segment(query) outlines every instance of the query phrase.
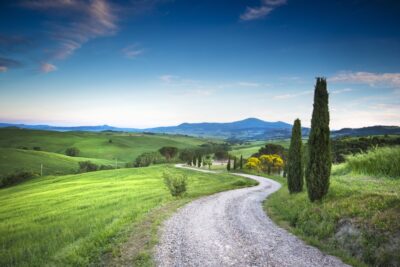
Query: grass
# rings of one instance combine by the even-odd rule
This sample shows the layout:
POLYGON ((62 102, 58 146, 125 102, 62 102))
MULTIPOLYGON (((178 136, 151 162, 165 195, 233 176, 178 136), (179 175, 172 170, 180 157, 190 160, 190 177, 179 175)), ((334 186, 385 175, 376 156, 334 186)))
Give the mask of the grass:
MULTIPOLYGON (((400 220, 400 180, 380 176, 373 176, 374 172, 369 172, 369 159, 377 159, 377 155, 385 152, 388 157, 394 151, 385 148, 379 151, 375 151, 364 155, 349 158, 349 163, 354 159, 365 167, 352 170, 352 164, 345 164, 334 166, 332 174, 329 193, 322 201, 313 203, 309 201, 306 192, 290 195, 287 189, 286 180, 282 178, 275 178, 284 185, 279 191, 269 197, 264 204, 265 208, 274 221, 313 245, 318 247, 330 254, 337 255, 347 262, 355 266, 398 266, 400 262, 400 220)), ((398 163, 398 158, 389 158, 398 163)))
POLYGON ((167 135, 157 134, 153 135, 137 133, 107 132, 63 132, 45 131, 21 129, 7 128, 2 128, 0 131, 0 147, 5 148, 17 148, 26 147, 30 149, 34 147, 40 147, 42 151, 64 154, 66 149, 70 147, 77 147, 81 151, 80 156, 82 157, 115 160, 117 157, 119 161, 131 162, 139 155, 145 152, 153 152, 164 146, 174 146, 180 148, 188 148, 197 146, 207 142, 206 139, 175 135, 167 135), (112 142, 108 142, 111 138, 112 142))
MULTIPOLYGON (((41 266, 48 265, 61 266, 65 265, 78 266, 86 266, 100 261, 102 255, 112 251, 123 238, 121 233, 126 233, 127 229, 131 229, 133 223, 140 224, 153 209, 178 201, 170 196, 163 183, 162 172, 167 169, 173 174, 184 173, 189 177, 187 196, 178 200, 184 202, 197 197, 221 191, 254 184, 253 181, 227 174, 217 174, 199 173, 188 170, 177 169, 167 165, 159 165, 145 168, 125 169, 103 171, 73 175, 59 176, 50 176, 34 179, 16 186, 0 190, 0 258, 0 266, 41 266)), ((133 228, 133 236, 137 232, 133 228)), ((148 262, 148 256, 143 258, 148 262)))
POLYGON ((349 169, 354 172, 360 174, 372 175, 377 176, 383 177, 400 178, 400 147, 385 147, 371 150, 366 153, 348 157, 346 161, 349 169))
POLYGON ((41 164, 43 164, 43 175, 55 175, 76 173, 79 167, 79 162, 84 161, 89 161, 101 165, 110 165, 115 166, 115 161, 102 159, 98 159, 78 157, 71 157, 55 153, 40 151, 16 149, 12 148, 0 148, 0 177, 3 176, 20 171, 29 171, 35 173, 40 174, 41 164))

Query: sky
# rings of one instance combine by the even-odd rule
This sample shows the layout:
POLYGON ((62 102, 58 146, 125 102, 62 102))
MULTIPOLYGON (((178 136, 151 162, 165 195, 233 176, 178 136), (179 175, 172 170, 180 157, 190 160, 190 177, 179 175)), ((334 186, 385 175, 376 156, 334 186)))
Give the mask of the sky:
POLYGON ((352 0, 320 1, 296 0, 124 0, 18 0, 0 2, 0 122, 72 126, 77 125, 107 125, 140 128, 173 125, 188 122, 226 122, 255 117, 268 121, 284 121, 290 123, 300 117, 303 126, 310 126, 315 78, 321 76, 327 78, 332 129, 378 125, 400 125, 400 2, 396 0, 352 0))

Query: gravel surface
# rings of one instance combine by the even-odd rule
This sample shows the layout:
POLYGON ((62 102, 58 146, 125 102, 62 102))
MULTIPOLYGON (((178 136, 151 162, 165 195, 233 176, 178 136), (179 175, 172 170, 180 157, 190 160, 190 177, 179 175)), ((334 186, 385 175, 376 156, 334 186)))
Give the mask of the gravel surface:
POLYGON ((306 244, 293 235, 275 225, 262 209, 262 202, 267 196, 280 188, 280 184, 272 180, 257 176, 242 174, 235 174, 259 181, 259 186, 228 191, 201 198, 186 205, 168 220, 162 226, 160 242, 156 249, 155 257, 157 266, 294 266, 298 267, 327 266, 348 266, 335 257, 324 254, 316 248, 306 244))

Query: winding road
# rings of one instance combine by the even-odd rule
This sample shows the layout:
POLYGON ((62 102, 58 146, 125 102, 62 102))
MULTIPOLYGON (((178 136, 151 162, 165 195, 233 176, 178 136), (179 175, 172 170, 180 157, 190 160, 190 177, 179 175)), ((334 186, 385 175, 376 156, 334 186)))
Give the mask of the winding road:
MULTIPOLYGON (((294 266, 298 267, 327 266, 348 266, 335 257, 324 254, 318 249, 308 245, 296 237, 276 225, 263 211, 262 202, 266 197, 279 189, 281 185, 273 180, 253 175, 241 174, 234 174, 259 181, 259 185, 252 187, 228 191, 201 198, 186 205, 165 222, 162 228, 160 242, 157 247, 155 256, 157 266, 276 266, 294 266)), ((180 164, 176 167, 186 168, 180 164)), ((204 172, 211 172, 213 171, 200 170, 204 172)), ((200 169, 189 168, 198 171, 200 169)))

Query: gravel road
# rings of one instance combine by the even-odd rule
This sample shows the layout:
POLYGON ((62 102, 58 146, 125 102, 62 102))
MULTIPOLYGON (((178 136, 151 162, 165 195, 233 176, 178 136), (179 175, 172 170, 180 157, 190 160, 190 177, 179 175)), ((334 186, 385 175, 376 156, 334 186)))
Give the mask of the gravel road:
POLYGON ((348 266, 335 257, 324 254, 316 248, 307 245, 293 235, 275 225, 262 209, 262 202, 266 197, 280 188, 280 184, 272 180, 257 176, 242 174, 235 174, 259 181, 259 186, 228 191, 201 198, 186 205, 168 220, 162 226, 160 242, 156 249, 155 257, 157 266, 294 266, 298 267, 327 266, 348 266))

